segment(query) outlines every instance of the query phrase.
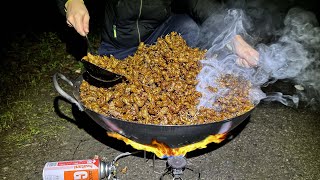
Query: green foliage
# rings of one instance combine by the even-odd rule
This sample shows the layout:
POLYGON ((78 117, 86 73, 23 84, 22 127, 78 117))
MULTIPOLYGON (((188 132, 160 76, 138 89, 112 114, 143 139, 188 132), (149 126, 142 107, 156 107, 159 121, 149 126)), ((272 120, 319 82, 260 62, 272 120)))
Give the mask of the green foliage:
POLYGON ((0 65, 0 84, 2 89, 0 92, 0 132, 8 131, 4 142, 13 143, 17 145, 21 145, 35 142, 39 138, 43 141, 44 139, 53 136, 60 131, 65 128, 57 118, 58 118, 53 109, 53 101, 57 94, 53 88, 52 75, 57 72, 65 72, 72 74, 80 73, 83 69, 82 65, 66 52, 65 45, 60 39, 56 33, 49 32, 45 32, 38 35, 21 35, 11 43, 5 58, 6 61, 0 65))

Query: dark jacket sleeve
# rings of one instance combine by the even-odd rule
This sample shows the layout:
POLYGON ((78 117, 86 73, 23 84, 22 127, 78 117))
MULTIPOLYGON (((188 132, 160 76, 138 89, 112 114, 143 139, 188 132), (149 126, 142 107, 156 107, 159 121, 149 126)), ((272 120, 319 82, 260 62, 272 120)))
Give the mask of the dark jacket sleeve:
POLYGON ((188 0, 186 1, 187 5, 189 14, 192 16, 195 21, 201 24, 202 23, 211 15, 216 13, 222 9, 222 4, 220 1, 216 0, 188 0))
POLYGON ((59 12, 63 15, 65 16, 66 15, 65 8, 65 3, 68 1, 66 0, 56 0, 59 12))

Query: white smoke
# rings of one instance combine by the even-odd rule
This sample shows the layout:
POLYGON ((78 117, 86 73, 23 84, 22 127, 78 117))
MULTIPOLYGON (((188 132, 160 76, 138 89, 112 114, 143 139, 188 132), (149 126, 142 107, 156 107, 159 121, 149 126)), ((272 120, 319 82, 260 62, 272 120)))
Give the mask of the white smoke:
MULTIPOLYGON (((197 78, 199 82, 196 89, 203 94, 200 100, 199 107, 203 106, 211 108, 216 99, 224 95, 229 89, 220 89, 216 94, 208 90, 208 87, 217 87, 214 81, 223 74, 231 74, 245 78, 251 82, 253 86, 250 92, 250 98, 253 103, 258 104, 261 100, 270 101, 278 101, 289 106, 298 106, 301 101, 307 102, 307 105, 314 105, 320 102, 320 62, 319 58, 320 46, 320 30, 318 23, 314 14, 299 8, 291 8, 288 12, 284 19, 283 28, 275 31, 274 40, 267 44, 257 43, 261 38, 257 35, 249 35, 248 31, 254 31, 252 21, 242 9, 229 9, 226 14, 215 14, 204 24, 203 31, 212 33, 206 33, 205 39, 212 38, 209 42, 212 43, 206 55, 206 60, 201 61, 203 67, 197 78), (241 67, 236 64, 237 55, 227 48, 229 43, 236 34, 240 35, 259 52, 260 56, 258 67, 254 68, 247 68, 241 67), (280 91, 267 94, 260 89, 279 80, 288 80, 303 87, 304 90, 298 89, 295 94, 284 94, 280 91)), ((204 47, 209 45, 202 41, 204 47)))

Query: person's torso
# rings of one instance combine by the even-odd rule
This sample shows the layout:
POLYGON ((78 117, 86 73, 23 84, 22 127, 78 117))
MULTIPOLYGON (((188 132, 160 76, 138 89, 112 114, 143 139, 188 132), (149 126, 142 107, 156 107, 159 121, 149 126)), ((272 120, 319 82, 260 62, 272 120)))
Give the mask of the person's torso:
POLYGON ((170 16, 171 12, 171 0, 109 0, 106 5, 104 30, 102 36, 102 40, 112 44, 116 47, 130 47, 137 46, 139 42, 143 41, 161 24, 170 16))

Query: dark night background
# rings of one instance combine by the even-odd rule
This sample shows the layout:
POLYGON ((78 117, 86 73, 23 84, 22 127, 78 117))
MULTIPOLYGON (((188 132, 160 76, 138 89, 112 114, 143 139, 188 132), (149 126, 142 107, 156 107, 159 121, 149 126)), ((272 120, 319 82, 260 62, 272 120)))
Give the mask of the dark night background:
MULTIPOLYGON (((50 32, 57 33, 61 40, 65 42, 68 46, 74 48, 70 50, 69 49, 70 53, 78 51, 84 51, 85 47, 85 42, 72 28, 68 28, 65 22, 65 18, 59 11, 55 0, 48 0, 42 1, 38 0, 34 1, 25 1, 19 0, 17 1, 2 1, 1 22, 2 31, 1 40, 1 57, 4 57, 7 53, 7 49, 12 41, 20 41, 16 38, 37 38, 38 35, 44 32, 50 32)), ((90 11, 91 21, 92 28, 90 29, 94 32, 97 28, 98 24, 97 22, 101 16, 96 14, 102 12, 103 5, 103 0, 89 0, 91 1, 86 1, 87 7, 90 11), (95 7, 91 8, 94 3, 95 7)))
MULTIPOLYGON (((76 48, 80 48, 81 52, 85 47, 85 43, 82 38, 77 35, 72 29, 66 27, 65 18, 59 12, 55 0, 48 0, 24 1, 20 0, 18 1, 1 1, 1 12, 1 27, 2 31, 1 40, 1 57, 3 57, 6 53, 8 45, 14 39, 20 36, 35 36, 42 32, 53 32, 58 33, 62 40, 68 43, 72 42, 75 44, 70 47, 76 48), (74 47, 76 45, 79 47, 74 47)), ((103 12, 103 0, 85 0, 87 6, 91 17, 91 25, 90 30, 94 33, 98 31, 99 23, 101 19, 101 12, 103 12)), ((295 6, 300 6, 315 13, 319 20, 319 10, 316 1, 309 0, 305 1, 300 1, 289 0, 285 1, 267 1, 270 2, 274 2, 275 6, 278 6, 280 10, 286 11, 289 8, 295 6)), ((78 50, 69 50, 73 52, 78 50)), ((180 1, 184 0, 177 0, 180 1)))

